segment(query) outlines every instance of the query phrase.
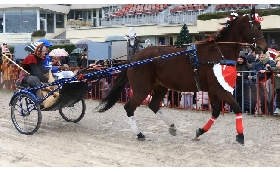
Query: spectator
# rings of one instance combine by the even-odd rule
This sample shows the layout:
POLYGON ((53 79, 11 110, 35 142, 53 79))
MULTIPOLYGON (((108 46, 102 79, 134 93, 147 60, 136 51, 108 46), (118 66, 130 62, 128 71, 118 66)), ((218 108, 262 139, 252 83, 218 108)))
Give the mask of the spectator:
POLYGON ((61 66, 61 63, 59 57, 55 56, 52 58, 52 60, 51 65, 54 66, 61 66))
POLYGON ((279 51, 279 48, 277 44, 276 43, 275 39, 272 39, 270 47, 271 48, 276 50, 279 51))
POLYGON ((81 67, 81 61, 80 63, 82 56, 82 54, 80 54, 77 59, 76 61, 78 66, 81 67))
POLYGON ((248 63, 251 64, 256 62, 256 53, 254 49, 251 50, 251 51, 246 57, 248 63))
POLYGON ((276 66, 274 61, 269 59, 271 58, 270 57, 268 52, 264 54, 262 51, 261 54, 259 56, 259 62, 256 63, 254 67, 254 69, 258 72, 259 84, 259 94, 261 102, 261 112, 259 112, 260 114, 265 113, 271 113, 272 115, 273 111, 272 92, 273 92, 271 86, 271 78, 272 74, 271 72, 267 72, 267 69, 271 67, 275 67, 276 66), (265 103, 268 103, 268 111, 266 112, 265 111, 265 103), (266 97, 266 101, 265 99, 266 97))
POLYGON ((79 66, 82 67, 87 67, 87 55, 83 54, 85 55, 82 55, 80 61, 78 62, 80 62, 79 66))
POLYGON ((43 42, 45 46, 47 51, 45 60, 43 61, 43 65, 46 70, 50 70, 52 67, 51 63, 51 59, 48 53, 49 53, 49 48, 53 45, 46 39, 41 39, 37 41, 39 42, 43 42))
POLYGON ((4 54, 7 58, 5 58, 2 54, 3 61, 2 66, 2 78, 3 80, 1 84, 0 82, 0 88, 3 88, 5 85, 5 88, 10 89, 12 89, 12 85, 18 78, 18 74, 19 68, 13 66, 15 66, 15 65, 7 59, 8 58, 14 61, 14 57, 8 52, 4 54))
POLYGON ((73 71, 75 72, 69 71, 65 71, 59 70, 59 68, 61 65, 60 58, 56 56, 54 56, 52 60, 52 63, 51 63, 53 67, 53 74, 57 79, 68 78, 74 77, 78 72, 78 70, 73 71))
POLYGON ((84 52, 81 56, 79 60, 77 60, 78 64, 79 67, 83 67, 83 68, 88 66, 87 51, 87 47, 86 49, 85 47, 84 52))
POLYGON ((7 43, 3 43, 1 46, 2 52, 2 54, 9 53, 10 53, 9 49, 7 45, 7 43))
MULTIPOLYGON (((253 69, 253 65, 248 63, 247 60, 244 55, 246 54, 238 54, 240 55, 237 59, 237 63, 236 67, 237 73, 236 85, 235 87, 234 94, 235 98, 239 104, 242 109, 242 106, 246 107, 243 109, 249 111, 250 111, 249 106, 247 103, 249 103, 249 85, 250 87, 249 80, 249 71, 253 69), (247 101, 242 102, 244 101, 242 100, 247 100, 247 101), (242 93, 242 89, 243 87, 243 91, 242 93), (246 105, 245 103, 246 102, 246 105)), ((254 109, 251 109, 251 112, 254 112, 254 109)))
POLYGON ((276 62, 276 67, 269 67, 267 68, 271 71, 272 71, 276 72, 274 74, 275 80, 274 80, 276 97, 276 108, 274 112, 274 115, 278 115, 280 112, 280 55, 279 53, 276 57, 275 64, 276 62))

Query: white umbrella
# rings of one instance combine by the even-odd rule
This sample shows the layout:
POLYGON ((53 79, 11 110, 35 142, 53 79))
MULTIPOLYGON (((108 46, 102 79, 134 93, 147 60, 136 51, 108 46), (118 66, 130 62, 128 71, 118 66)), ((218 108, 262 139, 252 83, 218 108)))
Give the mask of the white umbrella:
POLYGON ((51 57, 55 56, 60 57, 61 56, 65 56, 63 57, 68 56, 69 56, 68 52, 63 49, 57 48, 58 49, 53 49, 49 54, 49 56, 53 56, 51 57))

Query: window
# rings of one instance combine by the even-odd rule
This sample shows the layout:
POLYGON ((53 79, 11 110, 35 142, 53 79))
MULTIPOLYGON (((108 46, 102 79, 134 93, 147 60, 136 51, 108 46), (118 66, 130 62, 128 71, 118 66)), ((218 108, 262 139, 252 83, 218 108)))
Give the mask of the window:
POLYGON ((32 33, 37 27, 37 14, 36 10, 7 10, 5 14, 5 32, 8 33, 32 33))
POLYGON ((50 33, 54 33, 54 13, 42 10, 40 10, 40 18, 42 19, 46 19, 47 31, 45 32, 50 33))
POLYGON ((166 44, 165 41, 165 37, 159 37, 159 43, 157 44, 161 45, 165 45, 166 44))
POLYGON ((47 33, 54 33, 54 13, 48 12, 47 15, 47 33))
POLYGON ((72 10, 70 10, 67 16, 67 19, 75 19, 75 15, 73 14, 76 13, 72 10))
POLYGON ((4 23, 3 18, 3 11, 0 11, 0 33, 3 33, 3 28, 4 24, 3 21, 4 23))
POLYGON ((64 14, 56 14, 56 28, 64 28, 64 14))
POLYGON ((76 19, 82 20, 83 19, 82 12, 83 11, 75 11, 75 19, 78 20, 76 19))

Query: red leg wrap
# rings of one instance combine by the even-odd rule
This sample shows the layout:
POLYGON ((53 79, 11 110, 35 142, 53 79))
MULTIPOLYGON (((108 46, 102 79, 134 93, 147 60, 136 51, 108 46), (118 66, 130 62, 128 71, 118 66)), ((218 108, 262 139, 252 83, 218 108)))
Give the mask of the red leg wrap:
POLYGON ((238 114, 236 114, 236 130, 238 134, 243 134, 243 129, 242 114, 240 113, 238 114))
POLYGON ((216 118, 213 117, 213 115, 210 119, 205 125, 202 129, 206 132, 210 129, 214 122, 215 122, 216 118))

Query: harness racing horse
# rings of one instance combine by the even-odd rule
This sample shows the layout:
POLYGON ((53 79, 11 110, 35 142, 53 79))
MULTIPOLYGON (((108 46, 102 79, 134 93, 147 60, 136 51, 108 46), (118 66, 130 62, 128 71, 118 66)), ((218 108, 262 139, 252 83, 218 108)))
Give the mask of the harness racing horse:
POLYGON ((130 99, 124 106, 128 116, 132 131, 136 134, 139 140, 145 140, 145 135, 140 132, 135 119, 134 112, 151 91, 153 95, 148 107, 169 126, 169 130, 176 134, 176 128, 171 118, 160 109, 160 103, 168 91, 168 88, 183 92, 191 92, 204 91, 208 93, 212 109, 213 109, 211 118, 203 127, 196 130, 196 136, 193 140, 198 140, 198 137, 208 131, 219 116, 223 101, 228 104, 236 115, 236 141, 244 146, 244 140, 242 114, 242 110, 232 94, 236 79, 236 70, 235 63, 240 51, 241 45, 245 42, 258 47, 265 51, 267 50, 267 44, 264 38, 261 30, 259 16, 255 12, 254 7, 249 14, 238 17, 228 23, 227 27, 218 32, 216 36, 211 39, 195 43, 197 56, 192 53, 188 53, 180 54, 179 52, 186 50, 186 48, 179 48, 155 46, 148 47, 138 52, 130 62, 142 61, 153 57, 165 57, 168 53, 176 57, 162 59, 156 58, 150 63, 146 64, 141 64, 134 67, 130 67, 123 70, 119 73, 114 84, 107 97, 102 100, 99 106, 99 112, 103 112, 111 108, 117 102, 121 92, 128 80, 133 91, 133 95, 130 99))

